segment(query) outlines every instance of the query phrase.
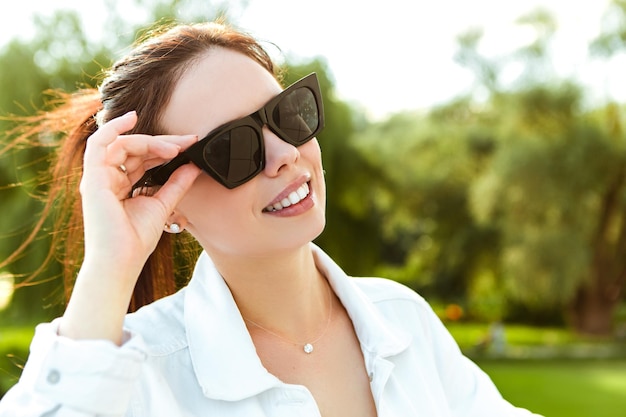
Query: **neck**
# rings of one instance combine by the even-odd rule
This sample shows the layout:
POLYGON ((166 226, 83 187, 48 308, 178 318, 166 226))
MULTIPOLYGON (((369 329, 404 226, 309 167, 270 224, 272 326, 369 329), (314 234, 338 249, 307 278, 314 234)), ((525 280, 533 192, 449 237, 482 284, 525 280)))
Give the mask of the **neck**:
POLYGON ((211 254, 217 268, 224 278, 231 291, 241 313, 244 318, 284 337, 296 340, 307 340, 319 333, 327 323, 329 319, 329 284, 315 266, 313 254, 308 244, 298 249, 270 256, 258 256, 246 258, 211 254))

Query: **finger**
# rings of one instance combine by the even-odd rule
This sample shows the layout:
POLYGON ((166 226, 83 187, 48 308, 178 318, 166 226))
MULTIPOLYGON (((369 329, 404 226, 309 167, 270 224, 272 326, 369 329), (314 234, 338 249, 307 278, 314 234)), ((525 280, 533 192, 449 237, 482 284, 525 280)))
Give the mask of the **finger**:
POLYGON ((142 160, 142 164, 141 167, 143 172, 142 177, 144 172, 148 170, 161 165, 165 164, 165 163, 170 161, 172 159, 154 158, 149 158, 151 159, 146 159, 142 160))
POLYGON ((181 136, 167 135, 158 136, 142 135, 120 135, 112 142, 107 147, 107 159, 109 163, 116 165, 120 163, 124 163, 129 156, 140 156, 148 158, 159 157, 168 160, 174 158, 183 149, 188 147, 192 144, 197 142, 197 135, 185 135, 181 136))
POLYGON ((144 177, 145 173, 149 170, 156 167, 160 166, 166 163, 172 159, 170 158, 161 158, 141 159, 137 157, 129 157, 125 165, 127 169, 126 175, 130 183, 130 184, 134 184, 144 177))
POLYGON ((146 158, 135 156, 129 156, 124 163, 123 163, 127 170, 127 175, 131 180, 135 177, 139 178, 143 176, 147 170, 164 164, 172 159, 171 157, 164 158, 160 157, 152 157, 146 158))
POLYGON ((179 135, 155 135, 135 134, 123 135, 119 135, 118 139, 129 140, 134 140, 137 138, 144 137, 159 141, 176 144, 180 146, 184 150, 198 141, 198 135, 191 134, 179 135))
POLYGON ((99 157, 103 160, 106 153, 106 147, 115 140, 120 135, 132 129, 135 125, 137 121, 137 116, 135 111, 132 111, 120 117, 113 119, 106 123, 90 136, 87 142, 87 147, 85 151, 85 156, 86 160, 99 157))
POLYGON ((153 196, 157 198, 162 202, 166 210, 166 214, 169 215, 176 207, 185 194, 193 184, 202 171, 198 167, 193 164, 185 164, 176 170, 168 180, 153 196))
MULTIPOLYGON (((145 156, 136 156, 128 155, 127 159, 121 164, 125 169, 120 169, 120 164, 110 163, 111 167, 116 169, 121 173, 125 173, 131 184, 133 184, 143 177, 146 171, 169 162, 171 160, 180 153, 180 145, 173 145, 177 151, 175 154, 167 145, 164 153, 160 152, 151 152, 151 155, 145 156)), ((177 136, 177 142, 187 149, 189 144, 197 143, 197 135, 177 136)))

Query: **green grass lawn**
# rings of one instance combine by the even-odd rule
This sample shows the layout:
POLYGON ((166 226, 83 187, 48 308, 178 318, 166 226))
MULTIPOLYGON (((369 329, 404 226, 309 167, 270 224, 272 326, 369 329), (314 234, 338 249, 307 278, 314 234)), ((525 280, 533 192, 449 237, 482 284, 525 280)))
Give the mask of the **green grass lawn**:
POLYGON ((482 323, 446 323, 447 327, 463 351, 472 357, 490 376, 505 398, 515 405, 526 408, 536 413, 549 417, 626 417, 626 345, 605 339, 584 337, 562 328, 539 328, 530 326, 506 324, 505 328, 506 358, 488 358, 483 351, 475 348, 489 332, 489 325, 482 323), (574 352, 584 352, 587 357, 583 359, 572 359, 574 352), (609 346, 615 357, 611 359, 603 355, 609 346))
POLYGON ((547 361, 478 361, 479 366, 489 374, 505 398, 512 403, 548 417, 626 417, 626 360, 549 360, 547 361))

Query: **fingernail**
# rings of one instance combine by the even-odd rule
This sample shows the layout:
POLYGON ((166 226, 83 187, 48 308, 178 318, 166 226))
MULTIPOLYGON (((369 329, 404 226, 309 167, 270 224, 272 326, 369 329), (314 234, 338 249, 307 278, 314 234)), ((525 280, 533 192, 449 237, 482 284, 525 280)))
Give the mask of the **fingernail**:
POLYGON ((127 117, 135 116, 136 115, 136 111, 135 110, 131 110, 133 111, 130 111, 123 115, 122 117, 126 118, 127 117))

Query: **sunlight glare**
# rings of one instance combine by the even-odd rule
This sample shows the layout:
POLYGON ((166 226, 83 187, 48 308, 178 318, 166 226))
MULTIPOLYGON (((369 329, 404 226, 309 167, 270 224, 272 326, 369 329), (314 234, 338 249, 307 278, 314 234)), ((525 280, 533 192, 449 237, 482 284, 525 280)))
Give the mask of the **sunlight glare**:
POLYGON ((0 311, 5 309, 10 303, 14 290, 14 279, 13 275, 7 272, 0 272, 0 311))

